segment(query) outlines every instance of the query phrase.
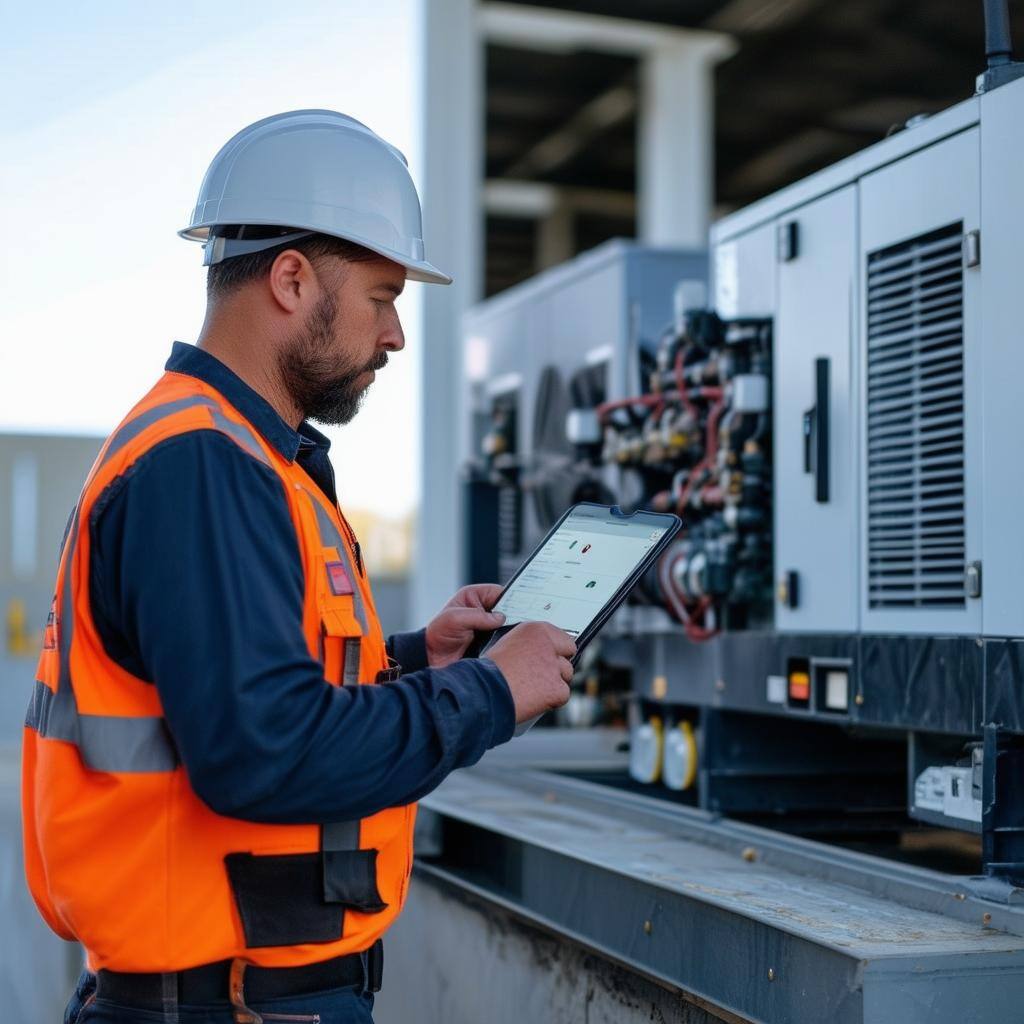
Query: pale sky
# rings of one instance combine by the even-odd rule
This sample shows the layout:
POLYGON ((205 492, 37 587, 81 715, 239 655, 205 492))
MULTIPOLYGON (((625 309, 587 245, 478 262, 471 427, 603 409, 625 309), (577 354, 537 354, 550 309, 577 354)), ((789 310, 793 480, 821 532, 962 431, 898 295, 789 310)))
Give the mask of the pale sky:
MULTIPOLYGON (((0 257, 0 432, 108 433, 159 375, 173 340, 194 341, 203 318, 205 277, 199 245, 176 237, 186 224, 205 169, 219 147, 244 125, 278 111, 321 106, 353 114, 403 151, 418 178, 417 82, 419 78, 419 0, 310 0, 294 8, 259 0, 206 3, 183 0, 160 5, 112 0, 89 5, 66 1, 8 8, 0 75, 0 166, 4 240, 0 257)), ((418 504, 417 446, 419 434, 420 284, 410 283, 400 303, 408 344, 379 375, 358 418, 345 428, 329 431, 342 504, 402 516, 418 504)))

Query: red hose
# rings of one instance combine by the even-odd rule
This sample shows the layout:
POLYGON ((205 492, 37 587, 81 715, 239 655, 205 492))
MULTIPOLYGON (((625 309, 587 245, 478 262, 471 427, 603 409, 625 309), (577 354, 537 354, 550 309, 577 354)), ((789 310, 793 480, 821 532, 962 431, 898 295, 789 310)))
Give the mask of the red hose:
MULTIPOLYGON (((718 629, 710 629, 702 624, 697 624, 692 618, 684 627, 688 639, 695 642, 703 642, 709 640, 717 634, 718 629)), ((702 618, 712 603, 709 598, 703 598, 699 603, 698 608, 695 614, 702 618)))
POLYGON ((604 420, 609 413, 619 409, 639 405, 650 407, 664 404, 664 397, 656 394, 649 394, 606 402, 598 406, 596 410, 600 420, 604 420))
POLYGON ((686 637, 694 642, 704 642, 717 635, 718 630, 708 628, 695 620, 703 617, 711 605, 711 599, 706 597, 699 600, 695 609, 691 612, 687 609, 685 596, 678 592, 672 572, 678 561, 684 557, 680 551, 672 555, 668 553, 661 559, 658 568, 659 581, 670 609, 683 626, 686 637))

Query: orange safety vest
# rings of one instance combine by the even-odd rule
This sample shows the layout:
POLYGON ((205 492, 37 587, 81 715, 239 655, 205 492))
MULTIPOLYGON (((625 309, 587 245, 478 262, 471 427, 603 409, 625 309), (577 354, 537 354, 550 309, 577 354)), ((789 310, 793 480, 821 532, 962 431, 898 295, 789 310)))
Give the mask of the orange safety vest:
POLYGON ((298 538, 305 576, 303 623, 309 653, 323 663, 325 680, 332 685, 379 682, 392 675, 368 582, 356 571, 354 537, 343 517, 297 463, 289 463, 212 387, 193 377, 168 371, 107 441, 92 469, 70 523, 60 560, 54 600, 24 733, 23 796, 25 860, 29 886, 43 916, 58 935, 83 943, 91 969, 163 973, 232 957, 265 966, 301 965, 367 949, 389 926, 403 906, 411 867, 414 805, 388 809, 353 823, 288 825, 255 823, 214 814, 194 793, 168 731, 156 686, 125 671, 105 653, 91 614, 89 596, 89 514, 104 489, 153 446, 172 436, 196 430, 218 430, 279 475, 298 538))

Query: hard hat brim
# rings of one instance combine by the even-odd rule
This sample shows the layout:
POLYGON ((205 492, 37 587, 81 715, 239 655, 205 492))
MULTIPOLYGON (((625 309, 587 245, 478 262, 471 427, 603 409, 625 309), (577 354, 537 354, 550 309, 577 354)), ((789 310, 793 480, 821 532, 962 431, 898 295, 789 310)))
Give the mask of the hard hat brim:
POLYGON ((451 285, 453 278, 438 269, 428 262, 422 261, 414 264, 395 260, 407 268, 407 280, 431 284, 451 285))

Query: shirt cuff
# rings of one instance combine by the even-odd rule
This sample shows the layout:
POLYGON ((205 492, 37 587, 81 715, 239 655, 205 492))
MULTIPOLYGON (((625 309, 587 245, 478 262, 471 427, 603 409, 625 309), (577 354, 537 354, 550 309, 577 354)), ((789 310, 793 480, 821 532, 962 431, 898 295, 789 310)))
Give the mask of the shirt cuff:
POLYGON ((445 668, 431 672, 438 694, 437 704, 442 720, 439 724, 447 746, 458 751, 454 767, 464 767, 474 763, 489 749, 511 739, 515 728, 515 709, 510 688, 500 668, 488 659, 462 659, 445 668))
POLYGON ((428 667, 428 659, 426 645, 425 628, 417 631, 398 633, 387 638, 386 647, 388 654, 399 663, 403 674, 419 671, 428 667))

